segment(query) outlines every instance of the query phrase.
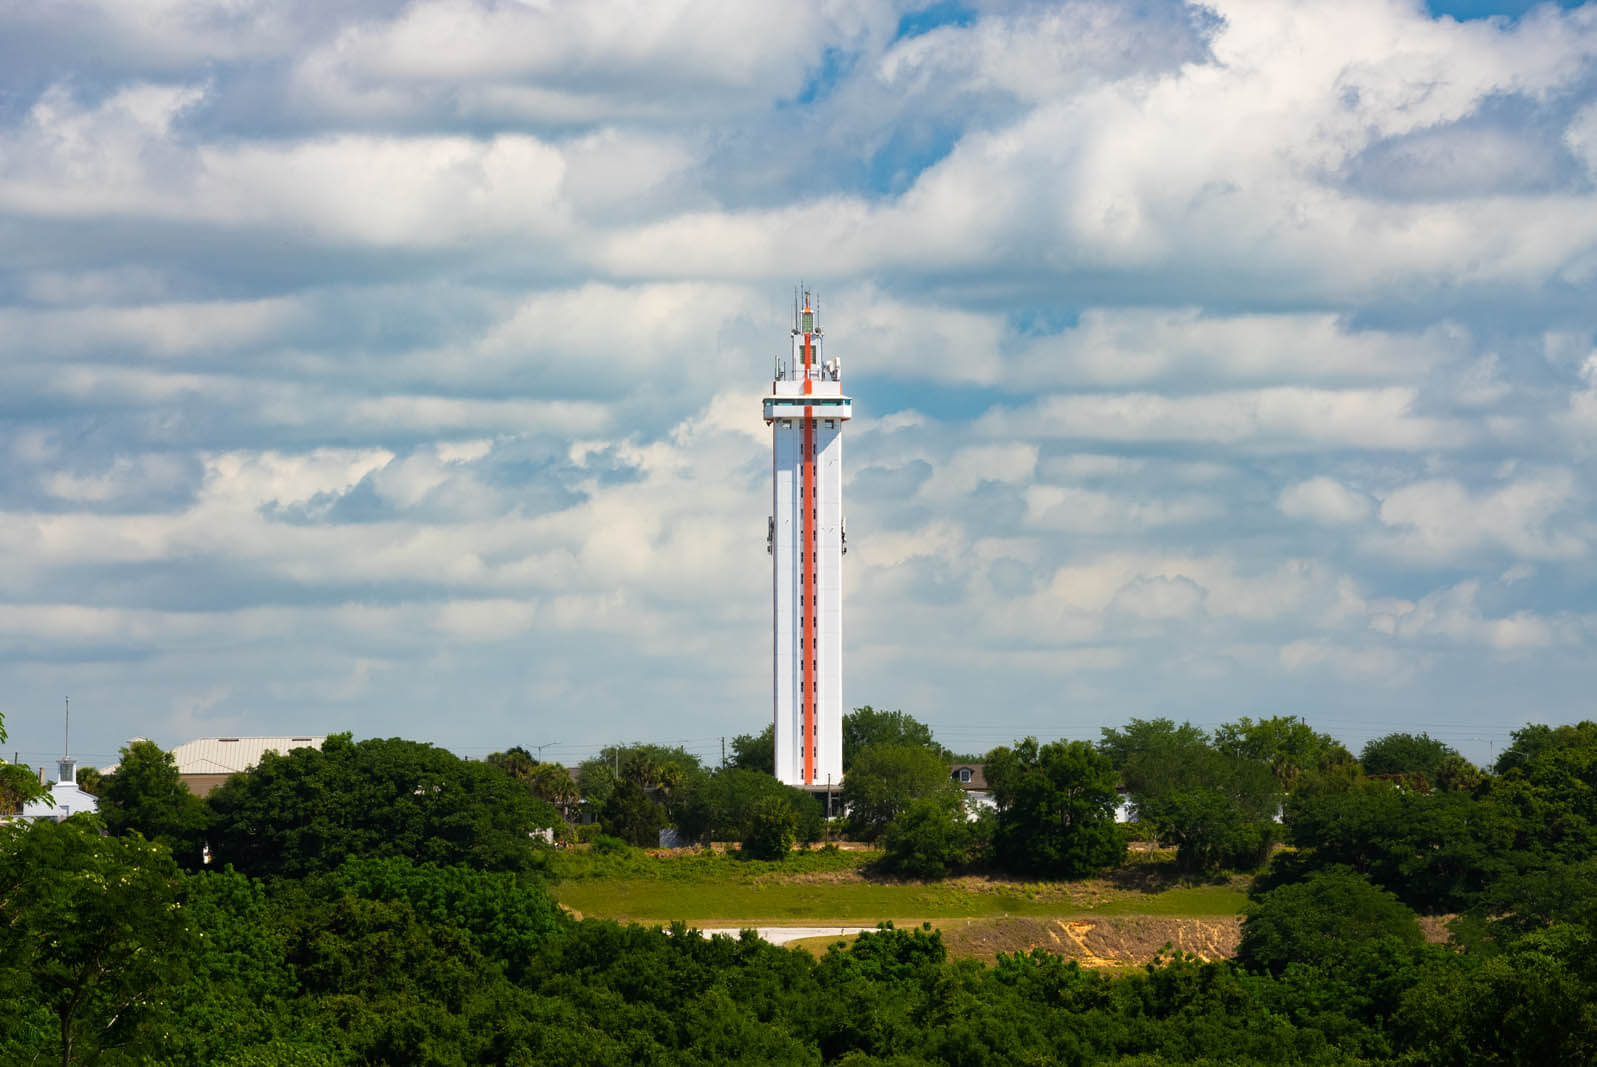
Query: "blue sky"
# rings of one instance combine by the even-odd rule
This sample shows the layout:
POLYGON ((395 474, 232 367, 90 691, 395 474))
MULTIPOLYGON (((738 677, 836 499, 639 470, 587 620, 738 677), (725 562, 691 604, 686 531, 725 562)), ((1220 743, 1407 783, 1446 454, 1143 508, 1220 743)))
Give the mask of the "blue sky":
POLYGON ((1426 730, 1484 762, 1524 723, 1582 718, 1597 680, 1597 504, 1597 9, 1586 7, 1362 2, 819 4, 413 2, 409 4, 76 0, 0 13, 0 671, 10 755, 45 764, 59 754, 62 698, 72 696, 75 750, 104 764, 128 738, 334 732, 426 738, 471 756, 520 743, 571 763, 614 741, 651 738, 718 755, 720 737, 759 730, 769 710, 768 442, 758 403, 797 280, 814 285, 859 415, 848 431, 847 702, 907 709, 956 747, 979 751, 1026 734, 1089 738, 1136 715, 1218 724, 1245 715, 1298 714, 1353 746, 1392 729, 1426 730))

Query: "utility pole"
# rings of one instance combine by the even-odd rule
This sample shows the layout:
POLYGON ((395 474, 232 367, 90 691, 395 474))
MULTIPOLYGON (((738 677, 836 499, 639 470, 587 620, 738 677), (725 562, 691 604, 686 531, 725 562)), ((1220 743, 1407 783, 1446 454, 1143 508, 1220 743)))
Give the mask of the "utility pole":
POLYGON ((726 765, 725 737, 723 734, 720 739, 721 745, 721 765, 724 769, 726 765))

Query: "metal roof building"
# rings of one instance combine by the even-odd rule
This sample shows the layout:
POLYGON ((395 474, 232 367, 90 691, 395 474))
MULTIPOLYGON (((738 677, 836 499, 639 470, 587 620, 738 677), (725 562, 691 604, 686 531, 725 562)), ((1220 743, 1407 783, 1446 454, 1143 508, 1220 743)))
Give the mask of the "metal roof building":
POLYGON ((181 778, 196 796, 206 796, 233 774, 254 767, 268 750, 286 754, 294 749, 306 747, 320 749, 326 736, 280 736, 276 737, 215 737, 194 739, 171 750, 181 778))

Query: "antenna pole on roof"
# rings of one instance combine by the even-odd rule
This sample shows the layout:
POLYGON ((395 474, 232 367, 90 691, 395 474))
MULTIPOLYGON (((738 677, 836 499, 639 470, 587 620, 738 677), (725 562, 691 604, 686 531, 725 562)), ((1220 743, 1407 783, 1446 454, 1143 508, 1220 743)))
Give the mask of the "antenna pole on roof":
POLYGON ((67 758, 70 754, 70 696, 65 698, 65 717, 63 758, 67 758))

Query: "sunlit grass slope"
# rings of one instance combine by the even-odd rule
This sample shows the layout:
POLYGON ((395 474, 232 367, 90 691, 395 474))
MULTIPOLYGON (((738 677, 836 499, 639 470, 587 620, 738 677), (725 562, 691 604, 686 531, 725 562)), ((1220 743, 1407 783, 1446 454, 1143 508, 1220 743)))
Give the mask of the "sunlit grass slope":
POLYGON ((702 853, 675 855, 567 853, 557 860, 557 900, 585 916, 651 923, 674 921, 778 925, 807 922, 872 924, 879 920, 969 918, 1004 916, 1122 916, 1215 917, 1236 915, 1245 900, 1245 889, 1237 884, 1177 886, 1150 891, 1099 878, 1077 882, 1026 882, 967 877, 927 883, 882 880, 869 877, 865 869, 873 853, 840 851, 800 854, 780 863, 745 861, 729 855, 702 853))

